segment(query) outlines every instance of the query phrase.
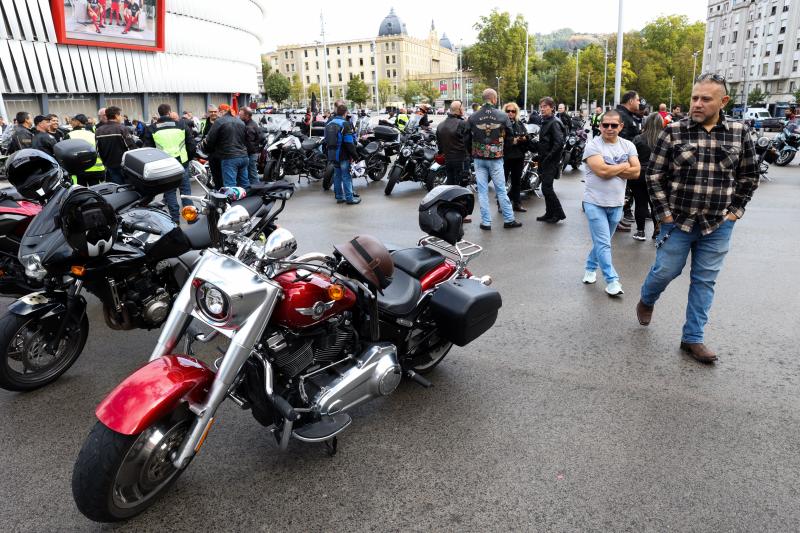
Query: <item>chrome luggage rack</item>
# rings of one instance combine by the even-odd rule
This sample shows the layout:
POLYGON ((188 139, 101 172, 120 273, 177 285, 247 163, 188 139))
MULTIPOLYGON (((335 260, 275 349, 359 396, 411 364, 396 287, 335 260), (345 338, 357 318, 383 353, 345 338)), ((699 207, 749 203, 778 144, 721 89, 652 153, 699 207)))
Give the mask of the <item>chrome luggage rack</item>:
POLYGON ((420 239, 419 244, 424 247, 432 249, 455 261, 457 264, 465 266, 471 260, 482 252, 482 247, 474 243, 465 240, 459 241, 454 246, 440 238, 432 236, 427 236, 420 239))

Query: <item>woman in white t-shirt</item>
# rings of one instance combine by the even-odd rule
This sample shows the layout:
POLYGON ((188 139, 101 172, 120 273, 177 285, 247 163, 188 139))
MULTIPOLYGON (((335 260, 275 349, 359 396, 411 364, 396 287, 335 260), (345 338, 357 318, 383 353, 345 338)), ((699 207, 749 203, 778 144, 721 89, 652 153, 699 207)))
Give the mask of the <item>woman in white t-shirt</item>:
POLYGON ((625 179, 639 179, 640 164, 635 146, 629 141, 618 136, 622 126, 621 118, 617 110, 610 110, 604 114, 600 123, 601 136, 593 138, 588 142, 582 158, 586 163, 583 209, 587 217, 593 244, 587 258, 583 282, 589 284, 596 283, 596 271, 599 266, 602 271, 607 285, 605 290, 611 297, 623 294, 618 275, 612 264, 611 247, 611 238, 622 216, 625 193, 625 179))

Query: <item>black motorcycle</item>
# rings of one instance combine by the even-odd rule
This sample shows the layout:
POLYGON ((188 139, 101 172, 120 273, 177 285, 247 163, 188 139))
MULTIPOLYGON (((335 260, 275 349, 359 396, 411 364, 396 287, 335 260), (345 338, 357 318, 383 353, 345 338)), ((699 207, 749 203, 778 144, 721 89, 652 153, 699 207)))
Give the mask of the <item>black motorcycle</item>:
POLYGON ((446 184, 446 170, 444 164, 444 158, 438 151, 435 138, 419 132, 415 132, 407 135, 399 150, 399 154, 390 167, 388 174, 388 182, 384 191, 385 195, 390 195, 396 184, 403 181, 415 181, 423 183, 426 189, 430 192, 435 186, 446 184))
POLYGON ((571 165, 574 170, 578 170, 582 162, 583 154, 588 138, 588 134, 591 130, 585 127, 582 119, 578 117, 573 117, 570 131, 565 140, 565 144, 562 153, 561 166, 562 170, 566 170, 567 165, 571 165))
MULTIPOLYGON (((53 381, 70 368, 82 351, 89 331, 84 290, 96 296, 102 303, 105 322, 109 328, 119 330, 159 328, 168 316, 174 298, 191 272, 201 250, 210 244, 212 239, 207 224, 197 223, 184 230, 175 225, 165 211, 146 206, 153 196, 178 187, 185 170, 175 159, 156 149, 145 148, 126 152, 123 161, 123 171, 132 188, 105 195, 64 181, 57 186, 51 199, 31 223, 22 238, 19 255, 29 274, 42 280, 44 290, 27 295, 12 303, 0 322, 0 388, 16 391, 34 390, 53 381), (119 213, 120 207, 135 204, 141 205, 119 213)), ((257 195, 238 201, 252 217, 268 210, 269 201, 257 195)), ((226 196, 210 192, 211 196, 226 196)))
POLYGON ((795 120, 786 124, 783 130, 773 138, 773 147, 778 151, 778 156, 774 163, 776 166, 786 166, 792 161, 800 148, 800 126, 795 120))
MULTIPOLYGON (((360 129, 361 133, 357 138, 356 150, 357 154, 357 159, 351 163, 350 168, 351 179, 364 178, 373 181, 381 181, 385 175, 390 162, 390 154, 397 150, 399 131, 391 127, 380 125, 366 131, 360 129)), ((329 163, 326 167, 323 179, 323 190, 329 190, 332 185, 334 169, 333 163, 329 163)))

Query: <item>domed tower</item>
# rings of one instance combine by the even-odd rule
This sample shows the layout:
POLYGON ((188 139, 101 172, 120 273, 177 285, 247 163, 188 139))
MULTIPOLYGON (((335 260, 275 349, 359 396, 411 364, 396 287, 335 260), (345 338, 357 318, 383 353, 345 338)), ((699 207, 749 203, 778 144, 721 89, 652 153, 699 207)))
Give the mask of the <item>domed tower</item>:
POLYGON ((406 35, 406 27, 395 13, 394 9, 392 7, 389 13, 380 24, 378 35, 379 37, 397 35, 406 35))
POLYGON ((439 41, 439 45, 444 48, 454 51, 454 47, 449 39, 446 34, 447 33, 444 33, 439 41))

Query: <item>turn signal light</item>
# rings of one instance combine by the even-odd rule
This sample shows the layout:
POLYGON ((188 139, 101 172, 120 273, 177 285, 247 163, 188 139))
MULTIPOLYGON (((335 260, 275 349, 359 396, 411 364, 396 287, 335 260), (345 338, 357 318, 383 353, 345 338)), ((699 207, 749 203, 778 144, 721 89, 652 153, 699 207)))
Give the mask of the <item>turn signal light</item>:
POLYGON ((184 206, 181 210, 181 217, 188 222, 194 222, 198 219, 199 215, 198 209, 194 206, 184 206))
POLYGON ((72 266, 70 272, 74 275, 78 277, 83 276, 86 270, 84 266, 83 266, 76 265, 72 266))
POLYGON ((343 299, 345 295, 345 288, 341 285, 335 284, 331 284, 328 288, 327 292, 329 297, 334 301, 338 301, 343 299))

